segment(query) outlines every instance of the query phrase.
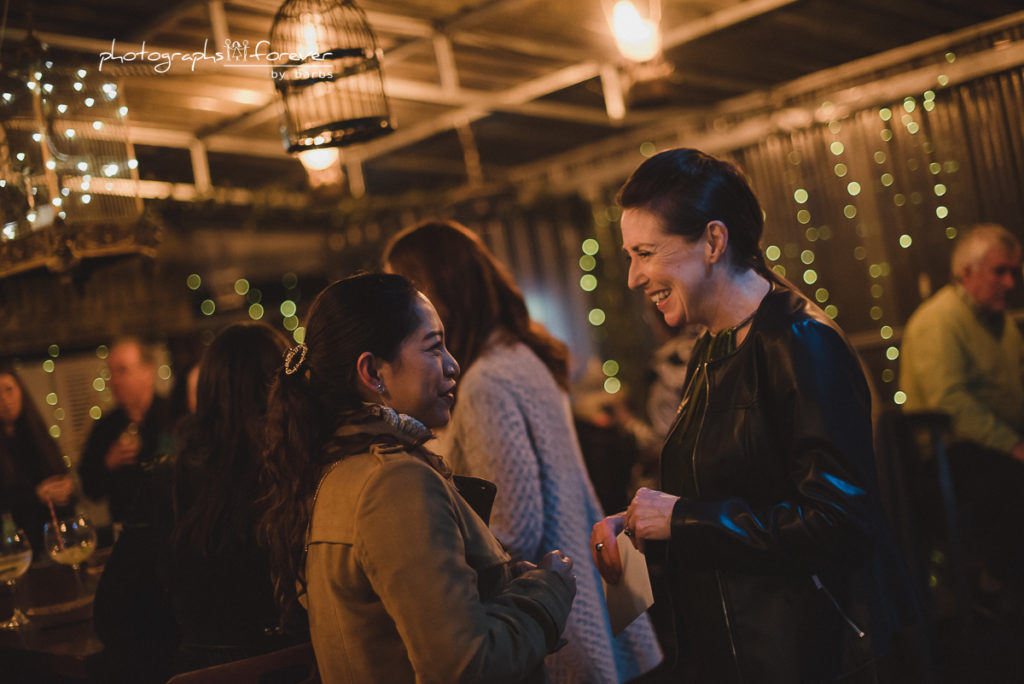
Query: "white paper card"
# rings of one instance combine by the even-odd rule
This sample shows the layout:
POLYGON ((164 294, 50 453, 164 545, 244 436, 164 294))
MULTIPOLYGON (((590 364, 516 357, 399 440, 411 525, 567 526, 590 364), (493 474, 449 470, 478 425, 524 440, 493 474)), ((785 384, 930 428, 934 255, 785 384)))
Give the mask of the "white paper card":
POLYGON ((613 585, 603 582, 612 631, 616 636, 653 604, 654 600, 647 570, 645 556, 634 547, 631 540, 621 532, 616 539, 622 566, 622 576, 618 584, 613 585))

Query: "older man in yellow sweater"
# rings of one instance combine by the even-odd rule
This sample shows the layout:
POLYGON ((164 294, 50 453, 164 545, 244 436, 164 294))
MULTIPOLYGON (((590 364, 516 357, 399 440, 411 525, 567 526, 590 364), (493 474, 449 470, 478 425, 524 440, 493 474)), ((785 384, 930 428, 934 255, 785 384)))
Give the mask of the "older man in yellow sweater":
POLYGON ((1015 284, 1015 274, 1021 266, 1021 246, 1015 237, 1000 225, 980 225, 960 239, 953 253, 953 281, 929 299, 910 317, 903 339, 900 387, 907 394, 906 408, 944 411, 951 414, 956 435, 1024 461, 1024 386, 1024 341, 1018 328, 1006 312, 1007 295, 1015 284))
POLYGON ((989 573, 1004 583, 1024 584, 1024 545, 1021 541, 1024 507, 1020 502, 1024 485, 1024 337, 1007 311, 1007 300, 1021 266, 1021 245, 1018 239, 1001 225, 981 224, 960 238, 954 249, 952 260, 953 281, 923 303, 908 321, 902 342, 900 386, 907 396, 905 407, 911 410, 937 410, 950 414, 956 441, 949 452, 958 499, 969 501, 976 512, 977 531, 986 554, 989 573))

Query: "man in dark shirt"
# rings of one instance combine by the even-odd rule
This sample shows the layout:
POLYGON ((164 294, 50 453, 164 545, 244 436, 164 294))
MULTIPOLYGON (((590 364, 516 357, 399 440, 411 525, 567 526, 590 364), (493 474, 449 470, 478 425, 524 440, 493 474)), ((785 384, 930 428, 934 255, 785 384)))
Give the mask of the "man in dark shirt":
POLYGON ((112 344, 107 361, 110 377, 109 384, 118 408, 96 422, 87 440, 78 469, 84 492, 90 499, 108 498, 112 522, 124 525, 144 523, 148 473, 159 459, 170 453, 172 446, 170 436, 173 425, 167 400, 154 394, 155 365, 150 351, 137 339, 127 337, 112 344))

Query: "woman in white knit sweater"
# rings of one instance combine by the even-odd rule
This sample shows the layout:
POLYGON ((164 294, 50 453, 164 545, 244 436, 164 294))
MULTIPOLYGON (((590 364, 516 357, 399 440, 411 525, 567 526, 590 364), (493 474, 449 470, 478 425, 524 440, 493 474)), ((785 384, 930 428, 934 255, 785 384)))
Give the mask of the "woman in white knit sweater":
POLYGON ((558 547, 577 560, 577 594, 564 636, 569 644, 547 658, 548 669, 555 684, 625 682, 656 667, 662 656, 648 618, 644 615, 616 638, 611 633, 601 583, 589 551, 590 528, 603 514, 585 468, 573 424, 568 398, 568 349, 529 317, 524 299, 505 267, 491 254, 476 235, 458 223, 435 221, 409 228, 394 237, 384 252, 385 268, 412 279, 434 304, 447 331, 449 347, 464 369, 451 424, 442 439, 454 471, 492 480, 498 487, 490 527, 515 560, 537 562, 544 549, 558 547))

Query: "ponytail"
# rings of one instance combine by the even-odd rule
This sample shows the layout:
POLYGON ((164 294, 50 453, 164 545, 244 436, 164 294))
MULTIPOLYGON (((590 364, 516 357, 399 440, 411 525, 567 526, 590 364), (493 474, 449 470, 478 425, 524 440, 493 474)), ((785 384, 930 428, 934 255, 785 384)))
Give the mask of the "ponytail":
POLYGON ((419 324, 417 304, 420 296, 407 279, 393 274, 360 274, 334 282, 318 294, 305 320, 305 342, 286 351, 268 398, 265 432, 264 464, 260 477, 262 515, 258 540, 269 550, 275 595, 280 606, 283 627, 294 610, 305 587, 305 542, 312 512, 312 496, 326 464, 335 457, 325 452, 325 443, 335 432, 346 413, 361 406, 362 401, 356 386, 356 363, 363 351, 389 361, 396 357, 401 344, 419 324))
POLYGON ((304 555, 306 534, 311 514, 310 501, 323 464, 322 442, 331 429, 310 392, 308 372, 286 373, 284 365, 277 374, 270 393, 266 422, 264 465, 260 478, 263 513, 258 538, 270 554, 274 595, 281 609, 281 621, 283 627, 294 613, 305 586, 304 555))

